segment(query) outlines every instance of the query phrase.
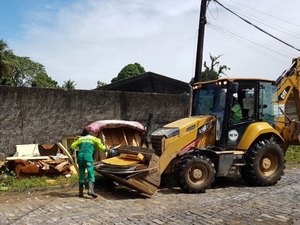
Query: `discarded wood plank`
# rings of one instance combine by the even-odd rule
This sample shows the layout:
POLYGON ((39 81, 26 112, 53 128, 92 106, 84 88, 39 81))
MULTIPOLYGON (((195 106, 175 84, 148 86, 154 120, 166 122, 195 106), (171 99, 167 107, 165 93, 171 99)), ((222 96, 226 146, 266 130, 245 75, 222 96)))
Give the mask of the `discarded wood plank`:
POLYGON ((74 161, 72 157, 66 148, 59 142, 56 144, 59 146, 66 156, 68 156, 69 159, 72 164, 72 166, 73 164, 75 168, 78 174, 79 174, 79 170, 77 165, 74 161))

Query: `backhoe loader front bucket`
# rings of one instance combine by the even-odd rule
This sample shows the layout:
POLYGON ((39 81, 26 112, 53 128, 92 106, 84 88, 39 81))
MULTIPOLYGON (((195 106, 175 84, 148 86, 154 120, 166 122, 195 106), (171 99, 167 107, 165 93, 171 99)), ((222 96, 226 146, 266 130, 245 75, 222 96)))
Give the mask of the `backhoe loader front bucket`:
POLYGON ((300 121, 293 121, 292 130, 292 141, 293 143, 297 143, 299 146, 300 142, 300 121))
POLYGON ((284 151, 286 151, 288 146, 291 145, 300 145, 300 121, 290 120, 290 123, 286 126, 282 128, 282 136, 286 143, 286 146, 283 147, 284 151))
MULTIPOLYGON (((125 147, 123 146, 117 151, 121 153, 132 154, 137 154, 139 153, 145 155, 146 160, 143 162, 139 162, 135 164, 128 165, 112 164, 105 163, 105 160, 102 161, 95 166, 95 171, 108 178, 126 186, 136 190, 149 196, 153 195, 156 191, 160 185, 159 161, 159 157, 149 149, 142 148, 138 147, 127 146, 125 147)), ((113 163, 113 157, 111 161, 113 163)))

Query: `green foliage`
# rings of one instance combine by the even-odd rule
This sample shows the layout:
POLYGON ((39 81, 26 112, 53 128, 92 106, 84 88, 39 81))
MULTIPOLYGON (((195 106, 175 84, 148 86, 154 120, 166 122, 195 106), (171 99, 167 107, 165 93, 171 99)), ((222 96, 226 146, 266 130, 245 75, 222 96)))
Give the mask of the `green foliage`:
POLYGON ((225 70, 226 71, 231 69, 227 66, 225 65, 220 65, 220 62, 218 61, 221 56, 221 55, 215 57, 210 54, 209 53, 211 62, 210 66, 208 66, 205 60, 204 65, 205 70, 201 73, 201 77, 200 81, 204 81, 215 80, 219 78, 221 74, 225 74, 225 70))
POLYGON ((59 88, 58 83, 49 76, 46 71, 44 66, 37 62, 33 61, 28 57, 21 57, 14 54, 12 50, 9 49, 6 43, 2 40, 0 40, 0 85, 16 86, 35 87, 40 87, 59 88))
POLYGON ((78 182, 78 176, 77 176, 72 175, 69 179, 63 176, 59 176, 51 179, 52 182, 48 182, 50 178, 46 177, 33 177, 21 179, 18 179, 14 176, 2 176, 4 175, 0 176, 0 192, 3 191, 22 192, 32 190, 44 190, 53 187, 62 187, 70 185, 72 185, 78 182))
POLYGON ((45 187, 47 183, 46 182, 46 178, 38 178, 22 179, 18 179, 14 176, 7 176, 6 178, 2 179, 1 180, 1 185, 3 190, 3 187, 8 187, 8 190, 11 191, 15 191, 22 192, 28 190, 32 188, 37 187, 42 188, 40 187, 45 187))
POLYGON ((52 78, 47 75, 47 73, 40 73, 36 74, 32 81, 32 82, 31 86, 34 87, 51 88, 57 88, 59 87, 57 81, 53 80, 52 78))
POLYGON ((78 85, 74 82, 76 81, 71 81, 70 79, 66 81, 65 80, 63 86, 61 87, 67 90, 74 90, 76 85, 78 85))
POLYGON ((4 77, 8 78, 12 76, 15 67, 18 66, 18 62, 14 59, 14 55, 11 49, 9 49, 7 44, 2 40, 0 40, 0 78, 4 77))
POLYGON ((300 163, 300 146, 290 146, 287 151, 285 157, 286 161, 289 162, 293 162, 300 163))
MULTIPOLYGON (((218 61, 221 56, 222 55, 216 56, 212 56, 210 53, 210 60, 211 62, 209 66, 208 67, 206 60, 204 63, 204 71, 201 72, 201 75, 200 82, 203 82, 212 80, 216 80, 220 78, 221 74, 224 74, 225 76, 225 72, 230 69, 228 66, 224 65, 220 65, 220 62, 218 61)), ((192 79, 190 82, 191 84, 194 83, 194 78, 192 78, 192 79)))
POLYGON ((202 82, 206 81, 215 80, 219 78, 219 76, 216 71, 207 69, 205 69, 201 74, 201 76, 200 81, 202 82))
POLYGON ((0 77, 0 85, 13 86, 15 86, 13 84, 13 80, 11 78, 7 77, 0 77))
POLYGON ((111 81, 112 83, 118 81, 132 77, 136 76, 140 74, 145 73, 145 69, 138 63, 133 63, 135 64, 129 64, 124 67, 119 73, 117 77, 113 78, 111 81))
POLYGON ((97 83, 97 88, 99 88, 99 87, 107 85, 106 83, 98 80, 97 83))

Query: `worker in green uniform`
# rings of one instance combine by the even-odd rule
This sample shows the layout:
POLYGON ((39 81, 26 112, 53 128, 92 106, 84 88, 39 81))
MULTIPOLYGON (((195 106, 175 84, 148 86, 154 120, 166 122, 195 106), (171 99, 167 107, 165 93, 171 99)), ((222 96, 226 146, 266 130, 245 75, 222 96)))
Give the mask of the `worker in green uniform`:
POLYGON ((236 98, 237 97, 233 97, 233 103, 231 109, 231 115, 232 123, 234 124, 240 122, 240 121, 242 117, 242 111, 241 107, 236 98))
POLYGON ((78 153, 77 160, 79 167, 79 197, 83 197, 83 193, 84 185, 88 185, 88 195, 92 196, 94 198, 98 197, 97 196, 94 192, 94 184, 95 180, 94 169, 94 163, 93 154, 96 146, 99 150, 106 152, 107 150, 106 146, 103 145, 99 138, 92 136, 85 129, 82 133, 82 137, 81 137, 71 144, 71 154, 74 154, 75 150, 79 147, 79 151, 78 153), (86 180, 85 177, 85 172, 87 170, 88 174, 86 180))

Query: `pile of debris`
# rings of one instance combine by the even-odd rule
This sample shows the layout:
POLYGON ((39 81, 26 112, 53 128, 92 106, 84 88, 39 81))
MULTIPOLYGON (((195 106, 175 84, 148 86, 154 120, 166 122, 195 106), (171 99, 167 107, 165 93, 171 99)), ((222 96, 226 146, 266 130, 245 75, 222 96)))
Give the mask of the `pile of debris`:
POLYGON ((5 154, 4 153, 0 153, 0 171, 2 171, 2 170, 6 164, 5 154))
POLYGON ((5 160, 0 160, 0 166, 7 166, 10 170, 14 170, 17 178, 33 176, 46 176, 67 175, 71 173, 71 168, 70 161, 68 156, 64 154, 65 150, 61 144, 56 144, 52 145, 46 144, 41 145, 37 144, 29 144, 25 145, 16 145, 16 150, 15 154, 11 157, 6 157, 5 160))

